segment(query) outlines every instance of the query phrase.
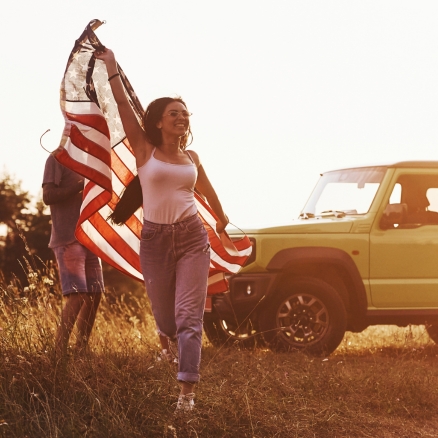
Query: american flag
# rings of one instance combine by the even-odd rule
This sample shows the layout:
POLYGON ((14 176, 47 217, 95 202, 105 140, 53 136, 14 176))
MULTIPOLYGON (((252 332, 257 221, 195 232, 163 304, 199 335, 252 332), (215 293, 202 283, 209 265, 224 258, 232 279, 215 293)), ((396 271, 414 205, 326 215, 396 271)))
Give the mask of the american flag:
MULTIPOLYGON (((65 126, 59 148, 54 153, 57 160, 85 178, 85 183, 80 217, 76 229, 76 236, 79 241, 102 259, 122 272, 136 279, 143 281, 139 259, 140 237, 143 218, 142 208, 138 209, 123 226, 114 225, 107 219, 125 188, 137 173, 134 155, 124 132, 117 105, 112 94, 104 62, 94 59, 93 52, 104 47, 93 32, 103 23, 99 20, 93 20, 87 26, 75 44, 69 57, 61 86, 61 109, 65 119, 65 126)), ((195 199, 200 217, 208 233, 211 246, 211 260, 208 291, 209 295, 226 291, 229 288, 224 274, 238 272, 251 253, 251 244, 246 236, 233 242, 225 232, 220 235, 215 232, 216 218, 210 207, 195 193, 195 199)), ((122 69, 118 66, 125 92, 135 113, 140 121, 143 109, 134 91, 122 69)))

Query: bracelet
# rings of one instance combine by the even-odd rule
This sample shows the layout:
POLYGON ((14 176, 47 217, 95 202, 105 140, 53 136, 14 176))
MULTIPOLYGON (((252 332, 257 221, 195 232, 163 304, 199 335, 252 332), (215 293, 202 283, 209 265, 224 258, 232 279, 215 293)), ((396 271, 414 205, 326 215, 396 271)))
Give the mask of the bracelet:
POLYGON ((117 76, 121 76, 119 75, 121 74, 117 73, 108 78, 108 81, 110 81, 117 76))

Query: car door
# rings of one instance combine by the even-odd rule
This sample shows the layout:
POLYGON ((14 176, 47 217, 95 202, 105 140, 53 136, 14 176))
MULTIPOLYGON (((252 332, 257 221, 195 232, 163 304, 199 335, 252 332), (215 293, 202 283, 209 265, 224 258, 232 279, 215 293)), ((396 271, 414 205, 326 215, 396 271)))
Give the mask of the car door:
POLYGON ((401 204, 406 212, 400 224, 396 224, 391 228, 385 229, 379 219, 374 222, 370 236, 370 286, 372 305, 377 308, 407 308, 438 307, 438 171, 431 169, 396 169, 387 198, 382 204, 377 219, 381 217, 387 204, 401 204))

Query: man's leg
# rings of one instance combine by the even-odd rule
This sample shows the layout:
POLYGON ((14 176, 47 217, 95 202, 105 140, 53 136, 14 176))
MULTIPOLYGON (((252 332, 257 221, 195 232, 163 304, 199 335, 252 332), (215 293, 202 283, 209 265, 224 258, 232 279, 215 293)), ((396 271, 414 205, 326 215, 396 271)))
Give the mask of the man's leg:
POLYGON ((56 347, 57 353, 63 355, 67 352, 68 342, 75 323, 84 303, 83 293, 72 293, 64 296, 64 306, 61 315, 61 322, 56 335, 56 347))
POLYGON ((85 271, 87 290, 88 293, 83 294, 83 304, 76 323, 78 331, 78 336, 76 342, 76 347, 79 351, 84 350, 87 345, 95 320, 98 307, 101 300, 101 295, 104 291, 104 287, 102 269, 100 261, 98 257, 88 249, 84 248, 85 254, 85 271))
POLYGON ((97 311, 101 298, 101 293, 95 293, 91 294, 79 294, 83 296, 83 301, 76 323, 78 331, 78 334, 76 342, 76 348, 80 351, 85 349, 87 345, 95 320, 97 311))
POLYGON ((88 339, 100 299, 100 293, 103 287, 103 282, 100 264, 96 256, 92 255, 92 263, 89 263, 91 253, 83 246, 78 242, 61 247, 53 248, 57 259, 64 298, 64 305, 61 314, 61 323, 57 332, 56 339, 56 349, 58 353, 65 354, 67 350, 69 339, 75 323, 82 312, 81 318, 83 321, 82 326, 78 328, 80 338, 88 339), (91 301, 88 292, 94 292, 93 295, 99 295, 99 299, 91 301))

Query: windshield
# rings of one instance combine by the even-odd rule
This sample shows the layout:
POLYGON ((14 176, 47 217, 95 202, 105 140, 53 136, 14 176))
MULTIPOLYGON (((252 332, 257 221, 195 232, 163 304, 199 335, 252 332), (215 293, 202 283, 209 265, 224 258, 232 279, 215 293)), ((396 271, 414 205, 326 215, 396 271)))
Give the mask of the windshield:
POLYGON ((301 216, 308 215, 320 215, 325 213, 358 214, 363 214, 367 213, 375 196, 386 171, 385 167, 368 167, 370 168, 352 169, 348 169, 326 173, 322 175, 302 212, 301 216))

